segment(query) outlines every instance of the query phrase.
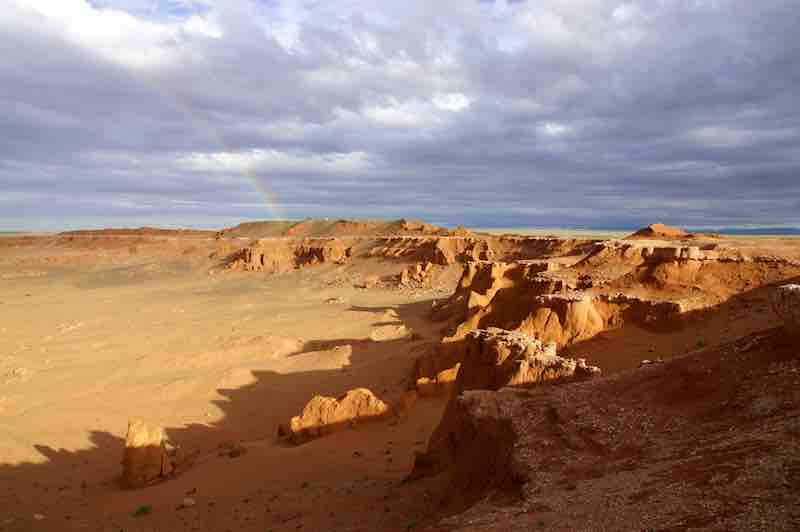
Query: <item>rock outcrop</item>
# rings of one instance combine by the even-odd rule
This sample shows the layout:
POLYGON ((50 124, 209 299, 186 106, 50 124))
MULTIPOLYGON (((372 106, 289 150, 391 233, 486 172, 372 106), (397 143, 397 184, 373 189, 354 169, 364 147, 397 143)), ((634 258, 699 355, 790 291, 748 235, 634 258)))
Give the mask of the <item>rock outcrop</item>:
POLYGON ((348 261, 352 255, 352 246, 340 239, 332 238, 307 239, 297 240, 277 238, 259 239, 242 251, 240 258, 231 264, 230 268, 270 273, 281 273, 298 268, 324 263, 334 263, 341 264, 348 261))
POLYGON ((521 333, 494 328, 470 331, 461 341, 444 343, 418 359, 414 368, 417 392, 422 396, 447 395, 457 394, 466 390, 483 389, 495 390, 505 386, 533 385, 541 382, 589 377, 601 373, 599 368, 587 366, 583 359, 576 360, 563 358, 557 355, 555 342, 546 343, 521 333))
POLYGON ((506 388, 496 391, 467 391, 451 402, 440 427, 430 441, 439 445, 417 458, 412 478, 446 470, 451 483, 444 497, 437 502, 446 517, 431 529, 463 532, 553 530, 683 530, 691 528, 714 530, 760 530, 765 528, 787 531, 797 529, 800 494, 797 489, 797 421, 800 410, 797 377, 800 367, 795 344, 768 330, 710 350, 604 378, 525 390, 506 388), (609 492, 613 494, 613 509, 609 511, 609 492))
POLYGON ((785 329, 790 335, 800 337, 800 285, 796 284, 787 284, 776 288, 771 294, 771 302, 774 312, 783 320, 785 329))
POLYGON ((472 331, 466 336, 464 357, 457 379, 457 389, 459 393, 468 390, 496 390, 505 386, 517 386, 537 384, 542 382, 592 377, 601 373, 600 369, 593 366, 587 366, 586 361, 564 358, 557 355, 555 342, 545 343, 518 332, 492 328, 472 331))
POLYGON ((287 424, 279 426, 278 437, 294 444, 301 444, 311 440, 366 421, 379 419, 389 414, 391 408, 366 388, 358 388, 347 392, 343 397, 336 398, 317 395, 308 402, 299 416, 295 416, 287 424))
POLYGON ((414 288, 429 287, 432 283, 435 272, 435 265, 430 262, 412 264, 403 270, 398 277, 398 286, 402 288, 414 288))
POLYGON ((443 266, 474 261, 487 260, 512 261, 535 259, 544 259, 551 257, 569 255, 580 255, 588 252, 598 241, 594 240, 567 239, 543 237, 499 236, 477 235, 470 233, 465 233, 459 236, 430 236, 426 237, 396 236, 377 239, 369 251, 369 256, 387 258, 402 258, 419 262, 430 262, 443 266))
MULTIPOLYGON (((520 333, 498 329, 470 331, 463 343, 463 359, 457 367, 455 381, 450 388, 452 395, 439 426, 432 435, 426 452, 417 456, 413 477, 435 474, 451 465, 455 456, 462 454, 467 447, 479 453, 474 441, 486 439, 484 451, 497 456, 488 459, 490 467, 507 466, 508 445, 513 445, 509 423, 500 420, 495 395, 487 395, 482 391, 495 391, 509 386, 526 387, 544 383, 562 383, 590 378, 601 374, 600 368, 587 365, 585 360, 566 359, 557 355, 555 343, 545 343, 520 333), (500 460, 504 464, 498 464, 492 460, 500 460)), ((470 471, 458 473, 473 477, 470 471)))
POLYGON ((631 235, 628 236, 627 239, 671 239, 694 238, 694 235, 679 228, 672 227, 659 223, 655 223, 638 230, 631 235))
POLYGON ((122 482, 126 487, 133 488, 143 487, 168 477, 174 470, 174 464, 167 451, 163 428, 149 426, 141 419, 129 420, 122 463, 123 467, 122 482))
POLYGON ((561 260, 473 261, 465 264, 462 276, 453 294, 446 300, 436 303, 432 309, 432 319, 446 322, 443 352, 448 349, 446 344, 462 340, 469 331, 494 327, 522 332, 546 342, 553 341, 560 347, 590 339, 602 332, 632 323, 651 330, 671 330, 681 326, 686 314, 722 303, 736 294, 799 275, 800 265, 787 259, 745 254, 741 250, 724 248, 714 244, 699 246, 649 246, 631 242, 610 241, 596 244, 588 255, 570 265, 561 260))

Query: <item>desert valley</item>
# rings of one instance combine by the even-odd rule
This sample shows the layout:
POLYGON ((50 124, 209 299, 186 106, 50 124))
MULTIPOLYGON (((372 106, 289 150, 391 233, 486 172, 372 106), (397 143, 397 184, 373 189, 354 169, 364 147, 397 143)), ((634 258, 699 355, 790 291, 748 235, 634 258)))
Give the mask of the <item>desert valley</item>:
POLYGON ((262 531, 798 530, 800 520, 800 286, 800 239, 692 234, 657 223, 627 236, 495 234, 437 227, 418 221, 308 220, 300 222, 254 222, 221 230, 121 229, 0 236, 0 531, 262 531))

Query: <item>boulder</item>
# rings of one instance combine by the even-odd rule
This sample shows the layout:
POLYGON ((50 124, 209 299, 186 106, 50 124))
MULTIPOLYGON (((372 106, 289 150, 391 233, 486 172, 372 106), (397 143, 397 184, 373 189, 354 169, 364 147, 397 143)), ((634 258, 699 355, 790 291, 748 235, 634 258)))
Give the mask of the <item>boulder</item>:
POLYGON ((154 483, 167 477, 174 471, 174 465, 167 451, 163 428, 149 426, 143 421, 139 419, 129 421, 122 464, 123 468, 122 482, 126 487, 133 488, 142 487, 154 483))
POLYGON ((774 312, 783 320, 786 331, 793 336, 800 336, 800 284, 789 284, 780 286, 771 293, 771 302, 774 312))
POLYGON ((344 428, 349 428, 359 423, 383 417, 389 413, 390 407, 377 397, 369 390, 365 388, 358 388, 347 392, 344 396, 337 398, 316 395, 308 402, 299 416, 295 416, 286 424, 279 426, 278 436, 289 441, 294 444, 300 444, 331 433, 344 428))

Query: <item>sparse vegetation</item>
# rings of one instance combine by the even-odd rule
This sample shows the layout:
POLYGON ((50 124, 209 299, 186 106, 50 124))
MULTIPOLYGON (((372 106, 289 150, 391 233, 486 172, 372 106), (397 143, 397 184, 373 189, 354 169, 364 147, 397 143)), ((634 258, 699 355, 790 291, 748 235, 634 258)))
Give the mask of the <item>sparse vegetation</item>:
POLYGON ((142 517, 148 515, 152 513, 152 506, 150 505, 145 504, 138 507, 133 514, 133 517, 142 517))

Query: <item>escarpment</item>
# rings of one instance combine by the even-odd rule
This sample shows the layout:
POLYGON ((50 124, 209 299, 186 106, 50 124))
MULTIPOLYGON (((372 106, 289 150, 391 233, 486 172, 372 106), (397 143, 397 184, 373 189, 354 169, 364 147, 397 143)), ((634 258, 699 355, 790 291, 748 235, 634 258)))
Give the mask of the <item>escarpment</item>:
POLYGON ((280 238, 273 239, 260 239, 253 244, 243 249, 240 258, 232 263, 230 269, 271 273, 280 273, 307 266, 325 263, 334 263, 341 264, 346 262, 351 258, 353 249, 351 245, 339 239, 329 238, 293 240, 280 238))

